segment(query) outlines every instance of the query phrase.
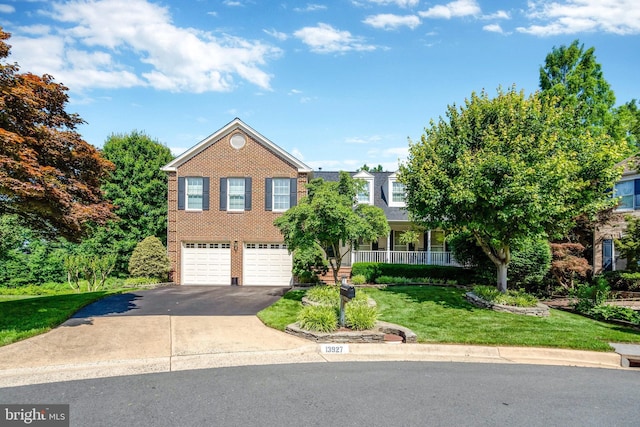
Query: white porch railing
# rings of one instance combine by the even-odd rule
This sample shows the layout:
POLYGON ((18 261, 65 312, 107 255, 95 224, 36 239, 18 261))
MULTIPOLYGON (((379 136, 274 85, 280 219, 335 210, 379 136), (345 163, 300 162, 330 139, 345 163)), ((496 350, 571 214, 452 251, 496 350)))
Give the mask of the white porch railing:
POLYGON ((364 251, 360 250, 354 252, 354 262, 371 262, 386 263, 409 264, 439 265, 452 266, 460 266, 453 257, 451 252, 447 252, 433 251, 429 252, 423 251, 364 251))

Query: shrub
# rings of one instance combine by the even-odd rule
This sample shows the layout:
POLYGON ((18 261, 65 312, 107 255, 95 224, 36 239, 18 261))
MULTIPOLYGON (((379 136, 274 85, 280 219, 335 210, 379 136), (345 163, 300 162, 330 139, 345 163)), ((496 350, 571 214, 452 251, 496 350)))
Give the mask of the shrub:
POLYGON ((306 295, 307 298, 312 301, 320 304, 337 306, 339 303, 339 287, 332 285, 318 285, 320 286, 315 286, 307 290, 306 295))
POLYGON ((322 306, 304 306, 297 315, 297 320, 301 328, 307 330, 321 332, 332 332, 336 330, 338 325, 338 314, 333 306, 322 306))
POLYGON ((640 324, 640 313, 630 308, 603 304, 604 305, 596 306, 589 310, 587 314, 597 319, 609 320, 613 319, 627 321, 636 324, 640 324))
POLYGON ((550 271, 553 276, 561 287, 567 290, 573 289, 576 277, 586 278, 588 273, 591 269, 587 260, 582 255, 585 249, 584 246, 578 243, 552 243, 551 247, 553 258, 550 271))
MULTIPOLYGON (((531 290, 538 288, 543 282, 544 277, 549 270, 551 263, 551 251, 547 241, 533 241, 529 240, 517 243, 512 249, 512 258, 508 268, 508 282, 511 287, 525 287, 531 290)), ((448 241, 456 260, 464 265, 474 267, 475 275, 474 280, 483 282, 496 280, 496 268, 494 264, 476 243, 475 239, 471 234, 462 232, 451 237, 448 241)), ((463 285, 471 282, 465 282, 458 280, 463 285)), ((449 277, 456 279, 458 277, 449 277)))
POLYGON ((375 283, 380 284, 409 284, 412 282, 410 278, 403 277, 381 276, 375 279, 375 283))
POLYGON ((473 292, 474 294, 484 300, 496 304, 520 307, 535 307, 538 302, 537 298, 520 290, 509 290, 505 293, 500 292, 494 286, 473 286, 473 292))
POLYGON ((607 271, 602 273, 602 277, 609 283, 611 290, 620 291, 640 291, 640 272, 616 271, 607 271))
POLYGON ((377 309, 378 308, 369 306, 367 303, 359 302, 354 300, 345 306, 345 323, 354 330, 366 330, 374 327, 378 316, 377 309))
POLYGON ((355 285, 362 285, 366 283, 366 278, 364 275, 360 274, 352 276, 351 281, 352 284, 355 285))
POLYGON ((159 280, 157 278, 141 277, 131 277, 124 280, 123 285, 125 287, 134 287, 155 284, 159 283, 159 280))
POLYGON ((363 275, 367 283, 374 283, 376 278, 379 276, 379 269, 380 263, 363 262, 359 263, 354 263, 352 266, 352 276, 359 275, 363 275))
POLYGON ((132 277, 148 277, 157 278, 160 280, 166 280, 167 274, 170 270, 170 265, 169 260, 166 254, 166 250, 160 240, 154 236, 149 236, 137 244, 131 256, 128 269, 132 277))
POLYGON ((328 270, 328 263, 324 256, 323 252, 319 245, 316 244, 309 248, 294 250, 293 257, 293 262, 292 273, 297 278, 300 283, 318 283, 319 281, 318 275, 325 274, 328 270))
POLYGON ((577 300, 574 306, 575 310, 582 313, 588 314, 590 310, 603 304, 610 295, 610 288, 606 280, 602 276, 595 279, 593 284, 581 284, 576 287, 573 293, 577 300))

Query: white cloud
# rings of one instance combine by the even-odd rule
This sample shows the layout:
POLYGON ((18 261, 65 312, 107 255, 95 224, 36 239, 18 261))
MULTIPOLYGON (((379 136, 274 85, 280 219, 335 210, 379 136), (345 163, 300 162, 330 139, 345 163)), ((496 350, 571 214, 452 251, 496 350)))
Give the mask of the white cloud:
POLYGON ((380 5, 385 5, 394 4, 400 7, 413 7, 418 5, 419 4, 419 0, 367 0, 371 3, 374 3, 380 5))
POLYGON ((371 51, 376 49, 375 46, 366 44, 362 38, 353 36, 349 31, 341 31, 328 24, 320 23, 314 27, 305 27, 295 32, 294 36, 310 47, 312 52, 321 53, 342 53, 350 51, 371 51))
POLYGON ((53 3, 50 17, 64 24, 64 28, 52 28, 45 34, 42 27, 37 37, 15 35, 12 41, 14 56, 23 67, 33 72, 51 74, 75 91, 95 87, 114 88, 137 86, 150 86, 156 89, 183 92, 229 91, 234 87, 236 77, 268 90, 271 77, 261 67, 270 58, 280 54, 280 49, 261 43, 230 36, 214 37, 211 33, 188 28, 177 27, 172 24, 168 9, 144 0, 74 0, 64 3, 53 3))
POLYGON ((519 32, 540 36, 546 36, 598 31, 622 35, 640 34, 640 8, 637 0, 567 0, 563 2, 545 0, 547 1, 529 2, 528 17, 541 23, 517 28, 519 32))
POLYGON ((496 12, 491 14, 485 15, 482 16, 481 19, 486 20, 503 19, 507 19, 505 20, 511 19, 510 13, 503 10, 500 10, 496 12))
POLYGON ((381 137, 377 135, 372 135, 374 136, 362 137, 349 137, 345 139, 345 143, 350 144, 367 144, 376 143, 382 140, 382 137, 381 137))
POLYGON ((432 7, 426 11, 418 13, 420 16, 426 18, 437 18, 450 19, 454 17, 477 16, 481 15, 481 10, 476 0, 457 0, 443 5, 437 5, 432 7))
POLYGON ((15 11, 15 7, 10 5, 4 4, 0 4, 0 13, 7 13, 7 14, 16 12, 15 11))
POLYGON ((421 24, 419 17, 414 15, 407 15, 403 16, 391 14, 380 14, 376 15, 370 15, 362 22, 373 27, 386 30, 393 30, 405 26, 414 29, 421 24))
POLYGON ((488 24, 490 25, 485 25, 483 28, 484 31, 493 32, 503 34, 504 32, 500 25, 498 24, 488 24))
POLYGON ((305 7, 297 7, 293 9, 296 12, 313 12, 321 10, 326 10, 328 6, 317 4, 307 4, 307 6, 305 7))
POLYGON ((264 29, 263 32, 276 39, 280 41, 284 41, 288 39, 288 35, 285 33, 277 31, 273 29, 269 30, 264 29))

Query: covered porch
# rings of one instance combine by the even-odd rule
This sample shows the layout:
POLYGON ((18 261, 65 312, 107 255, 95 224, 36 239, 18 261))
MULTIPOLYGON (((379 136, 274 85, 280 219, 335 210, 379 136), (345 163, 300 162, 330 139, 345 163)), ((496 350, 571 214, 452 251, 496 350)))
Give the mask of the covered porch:
POLYGON ((417 240, 412 243, 403 241, 402 235, 410 229, 410 224, 403 222, 401 223, 390 223, 391 231, 389 235, 374 242, 361 242, 351 253, 351 264, 358 262, 367 262, 432 265, 455 266, 460 266, 454 258, 451 252, 447 250, 445 237, 446 233, 442 230, 426 230, 418 233, 417 240))

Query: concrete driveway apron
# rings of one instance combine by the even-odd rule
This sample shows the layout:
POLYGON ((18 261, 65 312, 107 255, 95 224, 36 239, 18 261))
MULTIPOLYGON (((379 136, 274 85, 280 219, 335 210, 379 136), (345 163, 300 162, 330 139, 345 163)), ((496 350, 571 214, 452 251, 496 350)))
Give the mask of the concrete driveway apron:
POLYGON ((70 319, 50 332, 0 348, 0 385, 25 384, 55 380, 131 374, 147 372, 163 372, 179 369, 237 365, 241 357, 253 357, 259 360, 265 353, 282 354, 283 361, 293 361, 303 348, 308 351, 309 342, 268 328, 255 316, 257 312, 278 300, 285 289, 269 287, 218 287, 174 286, 128 293, 109 297, 83 308, 70 319))

